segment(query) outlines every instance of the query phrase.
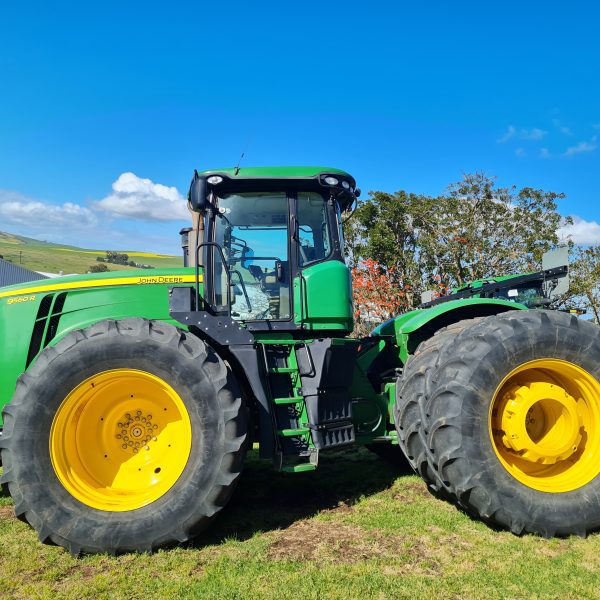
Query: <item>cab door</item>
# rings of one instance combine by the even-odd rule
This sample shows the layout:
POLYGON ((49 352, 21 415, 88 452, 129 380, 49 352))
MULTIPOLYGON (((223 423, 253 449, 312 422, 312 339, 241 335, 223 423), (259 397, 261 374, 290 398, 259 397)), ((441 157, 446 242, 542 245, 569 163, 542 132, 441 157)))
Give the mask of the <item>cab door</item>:
POLYGON ((217 304, 226 306, 228 278, 230 287, 231 313, 232 318, 243 321, 287 321, 291 320, 290 273, 289 197, 285 192, 254 192, 239 194, 231 194, 218 198, 217 213, 215 220, 215 242, 221 246, 227 268, 222 267, 222 259, 215 260, 215 293, 217 304))

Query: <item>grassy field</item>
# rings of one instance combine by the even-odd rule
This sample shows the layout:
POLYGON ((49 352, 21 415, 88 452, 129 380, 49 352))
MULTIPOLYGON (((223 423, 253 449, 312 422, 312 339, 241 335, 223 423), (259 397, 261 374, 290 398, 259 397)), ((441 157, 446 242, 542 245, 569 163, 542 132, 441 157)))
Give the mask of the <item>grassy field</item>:
MULTIPOLYGON (((56 273, 62 271, 66 274, 73 273, 86 273, 92 265, 96 264, 96 256, 104 257, 106 249, 98 250, 91 250, 50 243, 8 233, 0 232, 0 255, 16 264, 32 270, 45 272, 56 273)), ((169 268, 182 266, 182 259, 178 256, 161 255, 148 252, 139 252, 123 250, 134 262, 146 264, 159 268, 169 268)), ((109 270, 130 270, 134 267, 109 264, 109 270)))
POLYGON ((234 499, 208 532, 193 545, 158 551, 155 555, 91 556, 75 559, 60 548, 41 545, 32 529, 15 519, 9 497, 0 498, 0 598, 220 598, 298 598, 307 599, 402 598, 599 598, 598 577, 600 570, 600 534, 586 539, 546 540, 532 536, 520 537, 492 530, 428 494, 421 480, 361 449, 324 457, 318 472, 294 475, 277 474, 252 454, 234 499))

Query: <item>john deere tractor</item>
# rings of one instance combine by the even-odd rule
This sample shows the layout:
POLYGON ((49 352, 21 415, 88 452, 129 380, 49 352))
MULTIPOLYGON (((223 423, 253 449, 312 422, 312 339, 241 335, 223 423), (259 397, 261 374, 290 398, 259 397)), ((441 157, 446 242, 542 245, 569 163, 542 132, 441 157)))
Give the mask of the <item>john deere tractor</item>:
MULTIPOLYGON (((351 277, 344 260, 341 214, 350 209, 359 193, 353 178, 344 171, 319 166, 213 170, 195 174, 188 195, 193 227, 183 231, 184 265, 180 269, 110 273, 68 277, 0 289, 0 403, 3 407, 2 478, 14 500, 16 515, 36 528, 41 541, 66 546, 72 553, 146 551, 190 539, 202 532, 232 496, 250 443, 279 470, 294 474, 318 469, 320 454, 357 444, 380 448, 397 446, 433 492, 480 519, 518 534, 530 532, 545 536, 584 535, 600 526, 600 328, 573 315, 537 308, 545 303, 523 303, 517 293, 464 293, 392 319, 361 340, 349 337, 353 324, 351 277)), ((539 273, 541 295, 550 295, 564 271, 557 267, 539 273)))

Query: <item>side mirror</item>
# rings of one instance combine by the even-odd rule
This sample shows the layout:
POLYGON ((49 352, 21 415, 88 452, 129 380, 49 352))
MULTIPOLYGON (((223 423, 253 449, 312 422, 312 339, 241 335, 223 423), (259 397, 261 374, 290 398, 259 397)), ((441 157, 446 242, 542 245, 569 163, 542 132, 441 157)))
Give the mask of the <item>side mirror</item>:
MULTIPOLYGON (((569 266, 569 248, 566 246, 560 246, 552 250, 546 252, 542 257, 542 270, 556 269, 554 268, 569 266)), ((565 294, 569 291, 570 281, 568 270, 566 275, 555 280, 554 283, 549 292, 551 298, 565 294)))
POLYGON ((569 265, 569 250, 568 246, 560 246, 556 248, 545 252, 542 257, 542 269, 546 270, 558 267, 569 265))
POLYGON ((197 212, 203 212, 206 208, 208 202, 207 191, 207 183, 206 178, 200 177, 197 171, 195 171, 193 179, 191 183, 188 198, 192 211, 197 212))

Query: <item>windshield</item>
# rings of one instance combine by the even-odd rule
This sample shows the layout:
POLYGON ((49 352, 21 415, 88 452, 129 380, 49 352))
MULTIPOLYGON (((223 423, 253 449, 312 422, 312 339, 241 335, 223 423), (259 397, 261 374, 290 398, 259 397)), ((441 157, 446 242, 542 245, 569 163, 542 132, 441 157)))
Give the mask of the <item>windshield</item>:
MULTIPOLYGON (((285 192, 255 193, 225 195, 218 199, 215 240, 223 249, 231 277, 232 318, 242 320, 290 320, 290 289, 288 213, 288 200, 285 192)), ((216 264, 215 285, 221 296, 219 303, 226 304, 226 270, 216 264)))

